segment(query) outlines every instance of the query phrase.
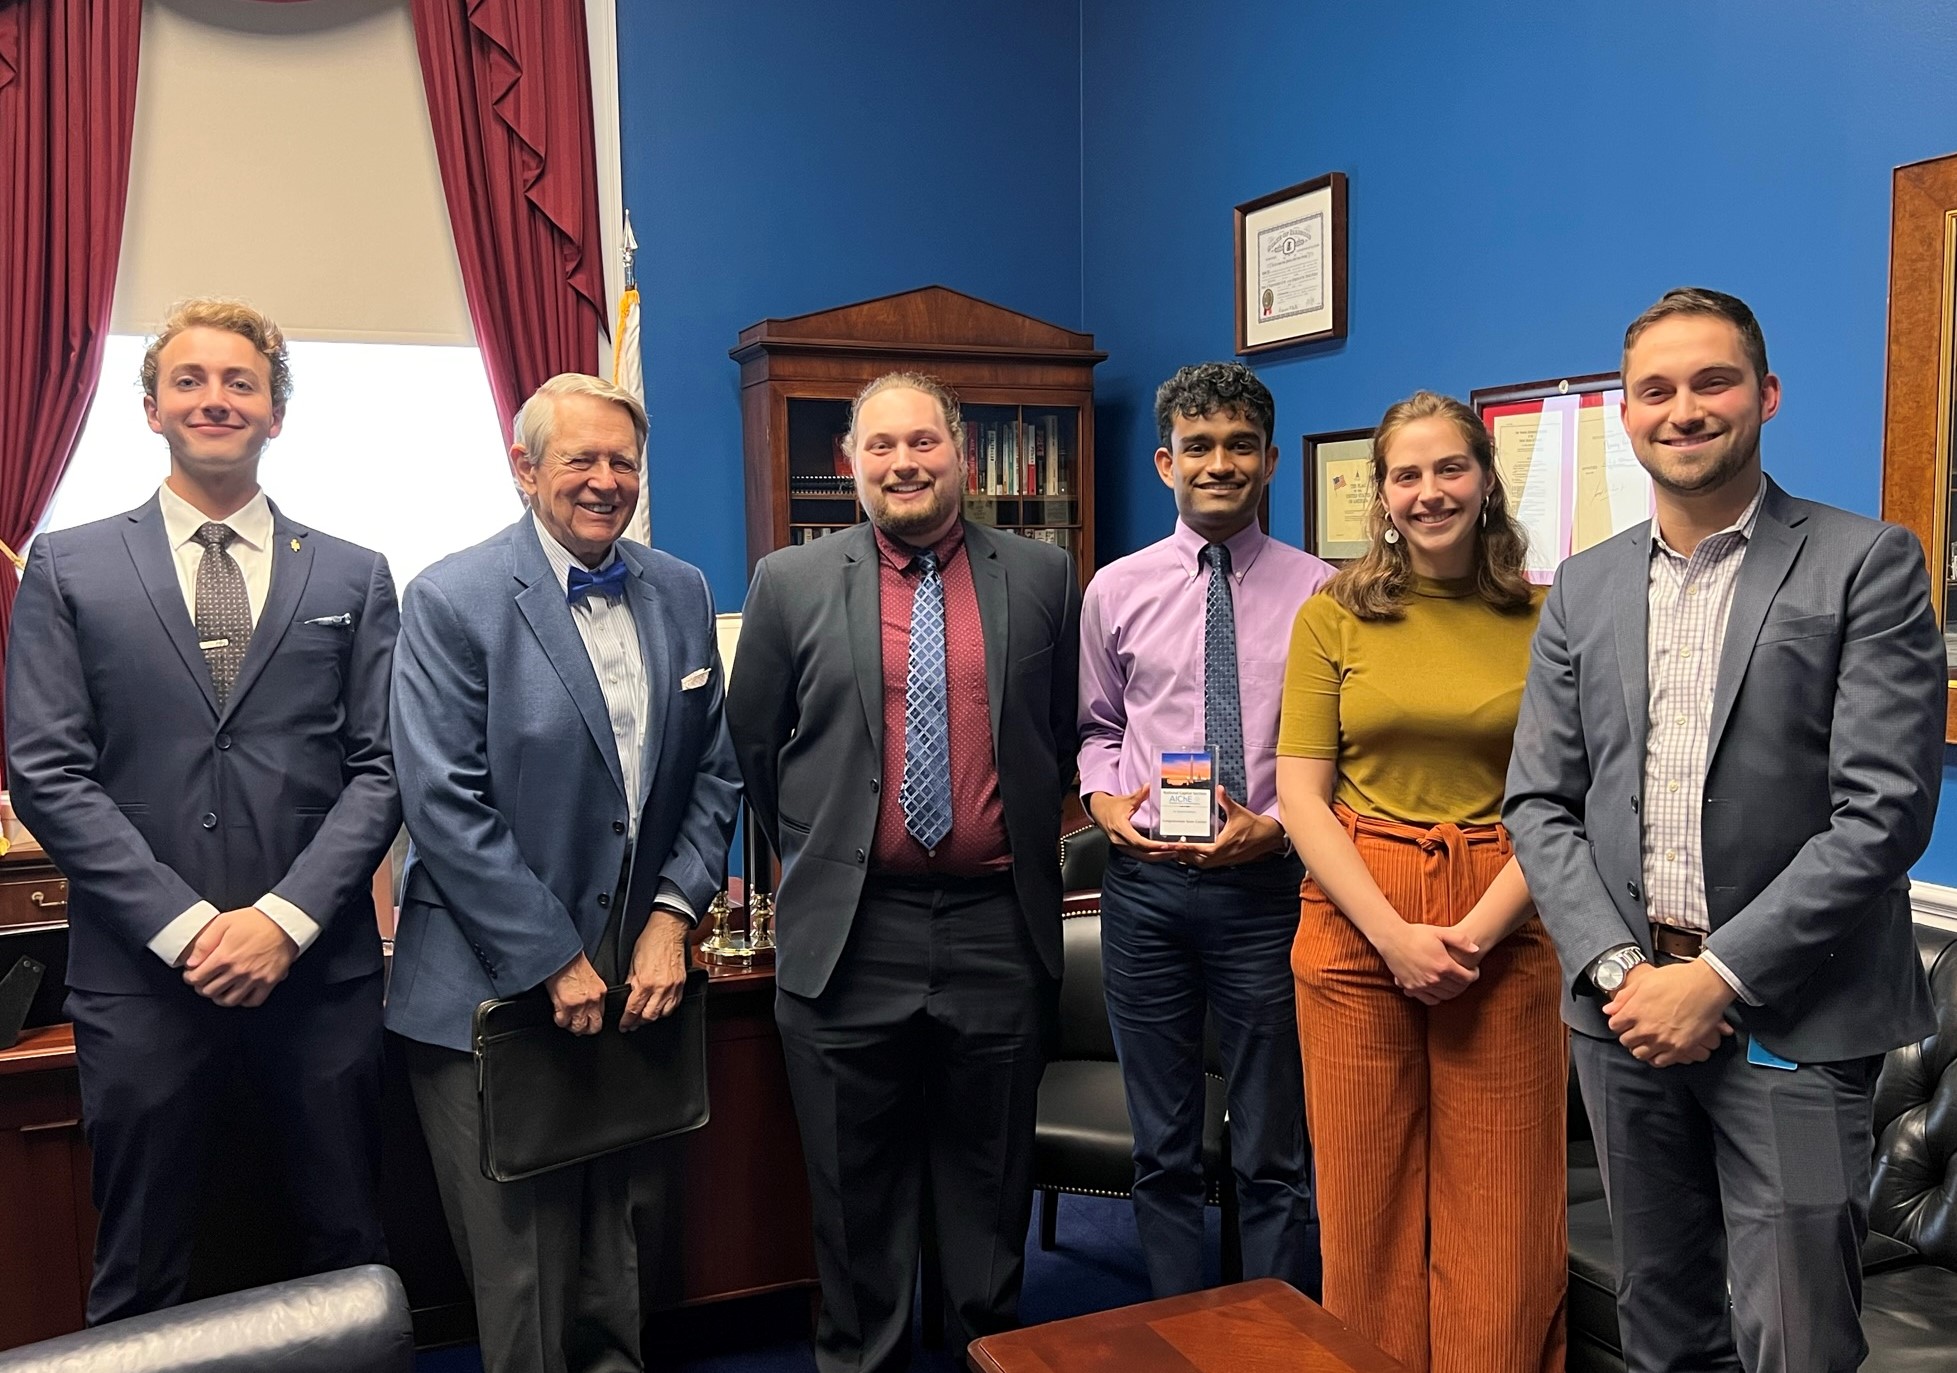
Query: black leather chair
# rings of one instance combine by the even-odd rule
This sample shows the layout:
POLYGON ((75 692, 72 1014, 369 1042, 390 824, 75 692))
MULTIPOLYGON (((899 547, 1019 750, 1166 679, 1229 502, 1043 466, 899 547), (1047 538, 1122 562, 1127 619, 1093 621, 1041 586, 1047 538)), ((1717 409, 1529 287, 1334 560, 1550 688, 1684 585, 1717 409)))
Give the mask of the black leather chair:
MULTIPOLYGON (((1886 1057, 1873 1103, 1876 1144, 1868 1240, 1863 1249, 1864 1295, 1863 1328, 1871 1350, 1862 1373, 1920 1373, 1957 1369, 1957 932, 1918 924, 1917 943, 1930 977, 1938 1030, 1926 1040, 1894 1050, 1886 1057)), ((1569 1373, 1624 1373, 1615 1302, 1616 1273, 1609 1218, 1592 1163, 1586 1161, 1587 1136, 1580 1105, 1573 1092, 1570 1211, 1569 1373)))
POLYGON ((0 1373, 253 1373, 412 1373, 414 1358, 412 1323, 406 1295, 396 1274, 385 1266, 369 1265, 274 1284, 189 1303, 0 1353, 0 1373))
MULTIPOLYGON (((1040 1243, 1047 1250, 1056 1245, 1059 1193, 1116 1197, 1130 1196, 1133 1178, 1133 1137, 1106 1007, 1100 943, 1100 887, 1108 856, 1108 839, 1097 827, 1087 826, 1062 837, 1064 967, 1059 1001, 1057 1041, 1040 1088, 1034 1152, 1034 1184, 1040 1195, 1040 1243)), ((1221 1206, 1223 1226, 1223 1278, 1226 1283, 1240 1281, 1242 1269, 1235 1189, 1228 1152, 1225 1085, 1214 1033, 1205 1034, 1206 1081, 1203 1156, 1210 1204, 1221 1206)))

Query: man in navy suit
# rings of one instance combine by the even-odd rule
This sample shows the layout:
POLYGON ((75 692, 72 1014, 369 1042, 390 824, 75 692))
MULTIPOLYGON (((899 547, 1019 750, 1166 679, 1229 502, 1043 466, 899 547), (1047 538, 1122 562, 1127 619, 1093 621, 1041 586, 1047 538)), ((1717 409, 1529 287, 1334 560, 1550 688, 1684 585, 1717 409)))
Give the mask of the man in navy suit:
POLYGON ((149 425, 168 442, 171 471, 155 497, 134 512, 35 539, 14 611, 6 668, 6 737, 14 807, 69 879, 69 997, 99 1224, 88 1316, 91 1324, 169 1306, 185 1297, 200 1178, 220 1160, 212 1145, 214 1110, 234 1069, 248 1073, 282 1147, 300 1262, 310 1272, 381 1260, 384 1249, 376 1202, 383 962, 370 881, 400 822, 388 729, 388 675, 399 615, 384 558, 288 520, 258 488, 259 458, 281 426, 290 385, 283 336, 271 321, 242 303, 196 299, 176 308, 145 355, 142 374, 149 425))
POLYGON ((483 1177, 471 1026, 479 1002, 545 989, 560 1027, 575 1035, 628 1031, 675 1008, 685 983, 687 930, 721 886, 740 792, 725 727, 711 594, 699 569, 620 536, 636 505, 647 419, 636 397, 596 378, 569 373, 546 382, 518 413, 512 463, 530 510, 508 530, 436 564, 407 588, 395 678, 394 721, 411 849, 386 1023, 406 1039, 410 1079, 457 1251, 473 1285, 486 1373, 641 1369, 639 1287, 628 1187, 635 1155, 617 1154, 506 1184, 483 1177), (621 1023, 603 1024, 606 984, 631 985, 621 1023))

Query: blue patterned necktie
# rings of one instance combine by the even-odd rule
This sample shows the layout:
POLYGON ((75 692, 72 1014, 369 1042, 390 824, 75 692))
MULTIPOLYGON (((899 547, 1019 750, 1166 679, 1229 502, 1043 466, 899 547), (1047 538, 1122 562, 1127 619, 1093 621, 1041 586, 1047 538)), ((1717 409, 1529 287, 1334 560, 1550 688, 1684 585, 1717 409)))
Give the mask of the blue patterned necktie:
POLYGON ((1206 597, 1204 719, 1207 747, 1214 752, 1219 785, 1237 805, 1247 805, 1242 723, 1233 599, 1230 581, 1231 559, 1227 545, 1211 543, 1202 552, 1210 570, 1206 597))
POLYGON ((616 558, 609 567, 599 572, 592 572, 581 566, 573 565, 568 569, 566 603, 573 605, 595 593, 613 599, 623 595, 628 570, 623 558, 616 558))
POLYGON ((905 741, 904 772, 899 796, 908 833, 929 852, 934 849, 952 827, 944 588, 935 551, 919 550, 912 565, 922 570, 913 596, 905 700, 905 741))

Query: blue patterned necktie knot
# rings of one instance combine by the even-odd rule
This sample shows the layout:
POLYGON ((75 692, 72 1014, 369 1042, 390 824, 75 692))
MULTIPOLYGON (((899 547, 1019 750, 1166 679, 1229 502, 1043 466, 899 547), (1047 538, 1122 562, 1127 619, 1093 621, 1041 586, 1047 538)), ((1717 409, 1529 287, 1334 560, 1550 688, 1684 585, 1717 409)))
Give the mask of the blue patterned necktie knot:
POLYGON ((1203 549, 1203 561, 1209 568, 1205 622, 1204 720, 1207 746, 1216 755, 1217 781, 1233 802, 1247 806, 1242 720, 1233 601, 1230 578, 1231 556, 1228 545, 1213 543, 1203 549))
POLYGON ((615 558, 609 567, 595 573, 581 566, 572 566, 568 572, 566 600, 568 604, 575 605, 594 593, 614 599, 624 594, 628 570, 623 558, 615 558))
POLYGON ((905 701, 905 740, 904 773, 899 795, 907 832, 929 852, 935 848, 952 827, 945 611, 943 582, 934 550, 918 550, 911 565, 920 571, 912 605, 905 701))

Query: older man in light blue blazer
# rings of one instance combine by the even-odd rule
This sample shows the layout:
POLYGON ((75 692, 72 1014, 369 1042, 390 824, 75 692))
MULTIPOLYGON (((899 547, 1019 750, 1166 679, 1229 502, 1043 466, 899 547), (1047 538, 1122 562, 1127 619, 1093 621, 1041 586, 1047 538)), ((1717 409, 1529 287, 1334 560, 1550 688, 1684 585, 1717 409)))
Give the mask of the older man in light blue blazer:
POLYGON ((1858 1367, 1867 1351, 1858 1320, 1872 1158, 1871 1096, 1883 1052, 1935 1028, 1912 936, 1908 870, 1927 844, 1935 814, 1943 750, 1945 664, 1920 545, 1905 529, 1790 496, 1761 473, 1759 439, 1781 396, 1755 316, 1735 297, 1695 288, 1670 292, 1630 325, 1624 349, 1624 427, 1656 490, 1656 517, 1564 563, 1542 614, 1513 752, 1504 820, 1566 974, 1565 1020, 1598 1148, 1620 1264, 1618 1300, 1623 1351, 1632 1373, 1684 1370, 1825 1373, 1858 1367))
POLYGON ((511 528, 428 569, 405 593, 393 701, 404 814, 411 840, 386 1024, 406 1039, 410 1079, 458 1253, 474 1287, 485 1371, 640 1369, 638 1279, 627 1193, 631 1155, 616 1155, 508 1184, 483 1177, 470 1028, 478 1003, 543 988, 567 1033, 617 1033, 670 1012, 684 987, 687 930, 721 885, 739 796, 736 765, 724 727, 711 593, 696 567, 619 537, 636 504, 647 421, 636 397, 595 378, 569 374, 548 381, 519 412, 512 463, 531 509, 511 528), (631 984, 622 1025, 602 1024, 606 983, 631 984))

